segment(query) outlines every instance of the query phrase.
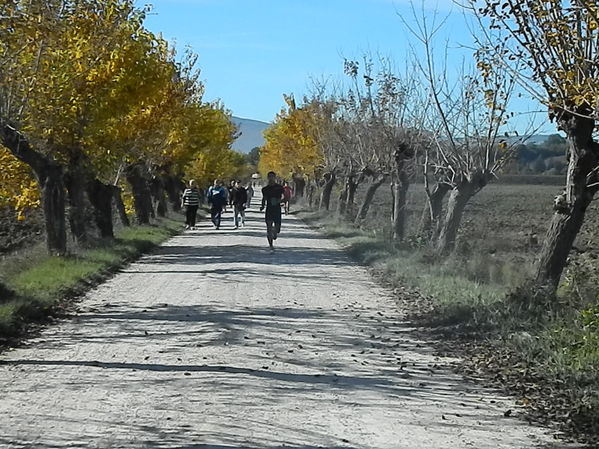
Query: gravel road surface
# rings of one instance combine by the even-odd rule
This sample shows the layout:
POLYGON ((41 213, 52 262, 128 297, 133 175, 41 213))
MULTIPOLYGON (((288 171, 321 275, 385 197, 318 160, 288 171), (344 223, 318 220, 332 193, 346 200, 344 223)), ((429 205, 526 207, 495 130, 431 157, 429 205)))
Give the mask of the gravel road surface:
POLYGON ((549 432, 504 415, 507 410, 518 410, 511 401, 452 374, 426 343, 418 340, 389 292, 375 283, 366 270, 350 261, 336 243, 319 235, 293 216, 285 218, 275 254, 268 252, 262 216, 253 211, 244 229, 233 230, 230 212, 218 232, 206 223, 173 239, 85 296, 77 316, 46 328, 39 337, 0 356, 0 448, 182 448, 230 449, 285 448, 375 449, 422 448, 557 448, 549 432))

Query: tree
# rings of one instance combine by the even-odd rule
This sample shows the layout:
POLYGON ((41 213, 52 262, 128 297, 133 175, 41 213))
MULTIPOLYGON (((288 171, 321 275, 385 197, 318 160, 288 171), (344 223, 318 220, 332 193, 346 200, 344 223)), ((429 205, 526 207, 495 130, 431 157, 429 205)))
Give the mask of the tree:
POLYGON ((320 164, 322 157, 315 132, 319 118, 317 106, 309 102, 297 108, 295 100, 292 96, 284 96, 287 107, 282 109, 271 126, 264 131, 265 144, 260 150, 260 156, 259 169, 263 175, 272 170, 283 178, 289 179, 295 174, 306 176, 314 176, 316 167, 320 164))
POLYGON ((436 252, 443 257, 453 250, 466 206, 473 197, 495 178, 502 167, 513 155, 517 142, 509 143, 499 131, 505 130, 509 118, 508 105, 514 90, 515 82, 505 70, 492 70, 487 56, 479 51, 475 54, 480 75, 461 73, 455 83, 449 83, 446 67, 437 68, 434 47, 435 36, 441 27, 434 21, 430 22, 424 14, 418 19, 416 29, 410 29, 424 49, 424 62, 419 63, 419 69, 426 81, 433 108, 427 128, 431 134, 433 145, 427 146, 424 155, 424 179, 430 217, 425 223, 433 223, 440 219, 443 198, 448 192, 449 196, 444 220, 439 225, 438 235, 434 233, 436 252), (435 180, 435 188, 430 188, 431 178, 435 180))
POLYGON ((0 166, 2 169, 2 178, 0 181, 0 206, 10 207, 15 210, 18 221, 26 219, 26 212, 30 209, 36 208, 40 206, 39 188, 30 168, 25 164, 14 157, 11 152, 0 145, 0 166))
POLYGON ((257 167, 259 165, 260 155, 260 147, 254 147, 246 156, 246 163, 253 166, 257 167))
POLYGON ((66 232, 64 220, 65 187, 69 194, 71 231, 76 238, 85 241, 87 234, 85 219, 85 189, 94 177, 94 165, 98 160, 111 159, 110 152, 99 151, 94 144, 93 131, 107 114, 116 114, 127 107, 121 103, 117 109, 114 102, 107 101, 118 90, 117 85, 126 79, 127 68, 140 65, 139 59, 130 57, 143 45, 145 51, 152 48, 152 36, 143 29, 143 12, 136 10, 130 1, 112 0, 105 2, 60 0, 23 2, 14 0, 4 9, 0 19, 6 22, 0 40, 0 63, 2 67, 0 87, 0 117, 2 142, 13 154, 31 167, 41 188, 50 251, 62 254, 66 251, 66 232))
POLYGON ((237 179, 242 171, 244 166, 244 156, 241 154, 229 149, 220 149, 222 150, 201 153, 190 163, 186 169, 186 175, 188 179, 195 179, 201 185, 206 187, 212 184, 212 181, 216 179, 237 179))
POLYGON ((550 119, 556 122, 557 128, 565 133, 568 144, 568 165, 565 189, 555 200, 553 217, 543 244, 537 268, 536 281, 540 284, 546 284, 555 290, 559 282, 569 254, 584 221, 586 211, 599 188, 599 145, 594 136, 599 104, 599 85, 596 81, 599 73, 599 66, 595 63, 599 57, 599 26, 598 9, 596 3, 583 0, 554 0, 543 2, 533 0, 494 2, 486 0, 471 2, 472 10, 477 14, 484 29, 488 31, 485 40, 480 42, 482 51, 486 52, 496 65, 509 69, 512 75, 528 93, 547 107, 550 119), (524 61, 525 70, 515 70, 514 61, 524 61), (501 35, 491 34, 496 29, 501 35))
MULTIPOLYGON (((229 115, 219 103, 203 103, 203 89, 196 66, 197 57, 189 52, 179 59, 167 42, 148 31, 143 25, 146 11, 137 9, 132 0, 8 0, 0 5, 0 142, 18 159, 30 168, 41 191, 41 203, 44 209, 50 252, 64 254, 66 250, 65 202, 68 191, 70 227, 73 236, 83 242, 87 237, 87 208, 92 206, 97 227, 102 237, 112 237, 112 197, 120 208, 122 222, 127 222, 118 185, 123 174, 131 185, 138 222, 148 223, 150 216, 167 214, 166 189, 174 204, 178 204, 177 189, 186 166, 201 152, 228 148, 234 131, 229 115)), ((4 157, 0 161, 6 169, 19 166, 4 157)), ((13 189, 21 187, 13 182, 9 187, 13 189)))

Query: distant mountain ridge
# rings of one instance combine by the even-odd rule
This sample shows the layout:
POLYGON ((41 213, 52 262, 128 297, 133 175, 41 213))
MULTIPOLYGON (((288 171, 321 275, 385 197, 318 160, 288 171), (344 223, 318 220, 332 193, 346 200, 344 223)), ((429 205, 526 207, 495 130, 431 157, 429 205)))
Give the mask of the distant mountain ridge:
POLYGON ((242 153, 249 153, 253 148, 263 146, 265 142, 263 135, 264 130, 270 126, 269 123, 256 120, 237 117, 233 116, 232 119, 233 123, 239 128, 240 136, 233 142, 232 149, 242 153))
MULTIPOLYGON (((271 124, 257 120, 244 118, 233 116, 232 121, 238 128, 240 135, 233 143, 232 148, 236 151, 246 154, 250 152, 253 148, 263 146, 265 142, 263 133, 271 124)), ((529 137, 524 144, 535 144, 539 145, 544 143, 552 134, 537 134, 529 137)), ((508 139, 509 142, 515 142, 523 136, 510 136, 508 139)))

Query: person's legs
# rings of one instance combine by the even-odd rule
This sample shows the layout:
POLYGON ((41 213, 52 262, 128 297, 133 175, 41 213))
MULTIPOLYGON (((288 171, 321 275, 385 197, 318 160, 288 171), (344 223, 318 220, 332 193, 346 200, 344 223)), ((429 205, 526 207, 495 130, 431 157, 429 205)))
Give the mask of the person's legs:
POLYGON ((274 237, 274 228, 273 224, 274 224, 273 220, 269 217, 267 212, 266 218, 267 236, 267 238, 268 242, 271 249, 275 247, 273 245, 274 237))
POLYGON ((197 217, 198 206, 196 205, 194 206, 189 206, 188 209, 188 213, 190 213, 190 225, 193 229, 196 225, 196 221, 197 217))
POLYGON ((239 227, 239 217, 241 214, 241 207, 236 204, 233 207, 233 215, 234 213, 233 220, 233 224, 235 225, 235 229, 239 227))
POLYGON ((278 236, 278 235, 281 231, 281 226, 282 222, 281 211, 279 208, 273 215, 274 228, 273 229, 273 236, 274 240, 276 240, 278 236))
POLYGON ((191 223, 192 220, 191 215, 191 210, 192 206, 186 206, 186 222, 185 220, 186 229, 192 226, 191 223))
POLYGON ((217 229, 219 229, 220 228, 222 215, 223 207, 221 206, 217 208, 217 212, 215 218, 216 222, 215 224, 217 229))
POLYGON ((240 209, 241 223, 244 228, 245 225, 245 207, 243 206, 241 206, 240 209))
POLYGON ((211 220, 214 226, 217 226, 216 215, 217 217, 217 208, 214 206, 212 206, 211 209, 211 220))

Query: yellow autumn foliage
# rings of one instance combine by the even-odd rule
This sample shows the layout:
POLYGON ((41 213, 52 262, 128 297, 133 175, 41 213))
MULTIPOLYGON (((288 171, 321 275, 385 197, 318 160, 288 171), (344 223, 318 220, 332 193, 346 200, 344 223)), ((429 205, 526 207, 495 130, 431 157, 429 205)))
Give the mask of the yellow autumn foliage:
POLYGON ((316 104, 310 103, 297 107, 293 98, 286 96, 287 107, 283 108, 277 116, 275 121, 264 133, 266 142, 260 151, 259 171, 264 175, 269 171, 274 171, 283 178, 289 178, 294 174, 302 176, 313 176, 316 169, 322 162, 323 157, 319 139, 319 126, 321 125, 322 117, 316 104))

